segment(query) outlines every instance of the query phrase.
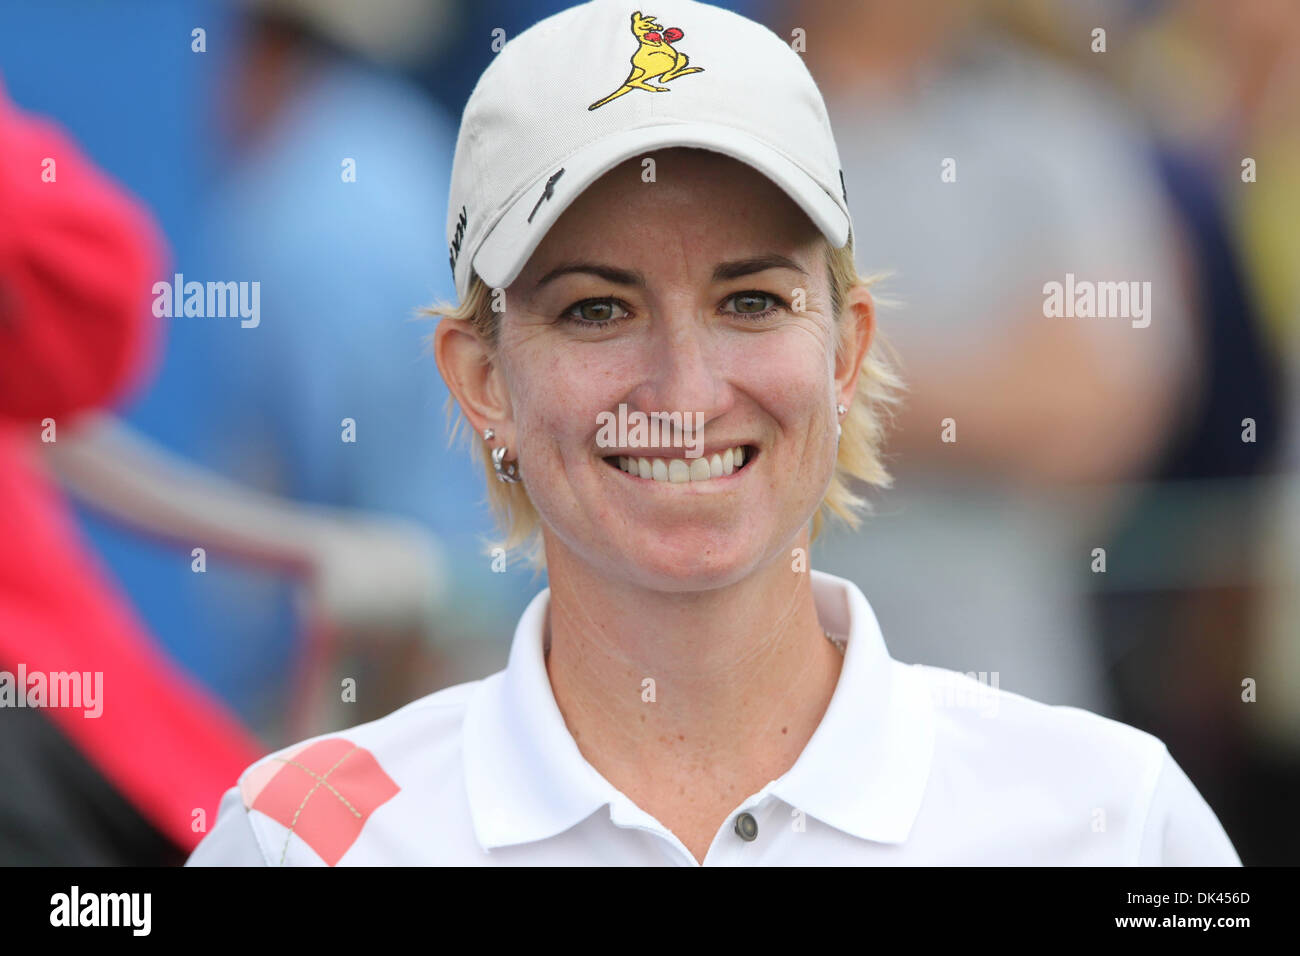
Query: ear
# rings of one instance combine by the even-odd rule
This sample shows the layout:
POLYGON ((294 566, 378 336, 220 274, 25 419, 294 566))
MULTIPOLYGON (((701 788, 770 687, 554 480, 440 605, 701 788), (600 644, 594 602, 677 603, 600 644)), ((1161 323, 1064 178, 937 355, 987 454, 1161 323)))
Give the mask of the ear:
POLYGON ((845 299, 842 336, 843 344, 837 355, 835 376, 837 401, 849 407, 856 392, 861 369, 875 336, 876 323, 874 301, 866 284, 860 281, 851 287, 845 299))
POLYGON ((492 427, 501 443, 511 446, 515 444, 513 413, 508 391, 498 363, 494 362, 488 344, 482 340, 468 321, 443 317, 434 333, 434 356, 446 384, 471 426, 481 435, 486 427, 492 427))

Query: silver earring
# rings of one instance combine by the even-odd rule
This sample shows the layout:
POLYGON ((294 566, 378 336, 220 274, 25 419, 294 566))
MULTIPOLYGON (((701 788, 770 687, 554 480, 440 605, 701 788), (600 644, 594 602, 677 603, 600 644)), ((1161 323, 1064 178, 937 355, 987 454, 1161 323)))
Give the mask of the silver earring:
POLYGON ((494 430, 490 427, 484 429, 483 438, 485 442, 490 442, 495 436, 494 430))
POLYGON ((492 450, 493 466, 496 472, 498 480, 507 483, 516 483, 521 482, 517 462, 502 463, 507 450, 505 446, 500 446, 492 450))
MULTIPOLYGON (((837 403, 836 408, 837 416, 841 417, 845 415, 848 409, 841 403, 837 403)), ((842 435, 842 426, 837 420, 837 441, 842 435)))

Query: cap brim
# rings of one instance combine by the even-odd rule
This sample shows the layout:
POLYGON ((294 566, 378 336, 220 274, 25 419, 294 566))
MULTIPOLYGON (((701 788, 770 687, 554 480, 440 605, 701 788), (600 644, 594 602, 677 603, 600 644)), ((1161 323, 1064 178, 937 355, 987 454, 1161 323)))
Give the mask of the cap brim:
POLYGON ((490 288, 504 288, 515 280, 547 232, 571 202, 603 174, 630 158, 660 148, 677 146, 702 148, 728 155, 758 170, 780 187, 804 211, 836 249, 848 240, 850 225, 848 214, 838 201, 799 166, 772 147, 742 131, 710 124, 666 124, 619 132, 592 143, 570 155, 562 163, 563 173, 555 182, 551 198, 542 200, 547 182, 557 169, 548 169, 508 207, 474 254, 473 269, 490 288))

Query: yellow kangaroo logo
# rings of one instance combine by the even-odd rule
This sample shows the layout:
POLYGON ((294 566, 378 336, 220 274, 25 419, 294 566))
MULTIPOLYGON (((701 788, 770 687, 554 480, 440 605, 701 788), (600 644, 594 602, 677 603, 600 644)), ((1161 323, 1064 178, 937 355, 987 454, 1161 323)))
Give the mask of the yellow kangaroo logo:
POLYGON ((644 16, 638 11, 631 14, 631 31, 640 44, 630 60, 632 68, 623 85, 609 95, 588 107, 593 110, 635 89, 656 92, 669 92, 667 87, 654 85, 647 81, 657 78, 662 83, 690 73, 702 72, 704 68, 688 67, 688 57, 670 45, 684 37, 683 31, 675 27, 665 30, 653 16, 644 16))

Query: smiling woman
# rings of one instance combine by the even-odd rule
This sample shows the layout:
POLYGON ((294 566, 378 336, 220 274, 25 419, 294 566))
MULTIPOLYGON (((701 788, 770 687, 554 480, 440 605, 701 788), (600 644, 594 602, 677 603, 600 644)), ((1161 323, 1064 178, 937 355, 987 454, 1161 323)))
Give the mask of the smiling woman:
MULTIPOLYGON (((434 347, 442 372, 463 411, 513 453, 524 481, 503 486, 514 499, 503 511, 541 537, 552 529, 554 539, 531 553, 588 565, 594 556, 570 549, 578 541, 642 580, 657 565, 661 584, 736 574, 800 546, 797 531, 817 514, 835 475, 837 404, 861 409, 838 448, 849 456, 862 439, 879 435, 876 401, 892 376, 879 358, 865 377, 860 374, 877 336, 870 294, 846 268, 844 289, 835 287, 835 249, 783 190, 752 167, 715 151, 673 148, 649 154, 658 175, 651 183, 641 179, 642 157, 630 157, 571 199, 504 293, 479 299, 505 310, 473 316, 473 328, 453 320, 440 324, 434 347), (602 417, 622 403, 644 413, 699 417, 708 454, 739 448, 750 465, 704 487, 691 480, 682 455, 661 466, 665 483, 624 482, 603 465, 612 451, 596 442, 602 417), (609 520, 628 520, 625 542, 609 537, 609 520), (685 508, 687 494, 709 513, 685 508)), ((840 475, 834 503, 848 517, 860 502, 840 475)), ((874 447, 868 447, 864 480, 885 481, 874 447)), ((628 456, 646 453, 630 447, 613 451, 628 456)))
MULTIPOLYGON (((641 157, 631 159, 590 187, 552 228, 538 262, 551 250, 565 251, 568 235, 583 234, 594 249, 611 249, 606 239, 624 237, 631 248, 645 243, 655 258, 666 259, 657 237, 693 221, 697 230, 716 221, 719 210, 749 209, 751 218, 737 221, 730 229, 745 243, 758 249, 783 225, 793 229, 801 215, 785 195, 750 168, 721 154, 677 147, 652 156, 663 176, 649 184, 640 180, 641 157), (630 213, 626 202, 644 200, 644 214, 630 213), (670 200, 675 196, 683 208, 680 216, 670 200), (754 216, 768 221, 751 226, 754 216)), ((846 361, 852 332, 842 310, 855 292, 870 305, 866 291, 875 279, 858 275, 851 241, 837 249, 819 233, 812 241, 824 264, 806 271, 793 260, 773 253, 711 264, 710 283, 741 288, 715 304, 714 318, 731 311, 730 328, 770 332, 779 325, 778 313, 793 318, 797 304, 811 317, 818 301, 827 302, 824 340, 834 342, 834 355, 826 348, 826 361, 846 361), (766 309, 745 311, 745 301, 765 300, 766 309), (762 288, 744 287, 761 278, 762 288)), ((840 419, 842 432, 830 481, 812 518, 811 538, 815 540, 828 517, 835 516, 856 529, 868 502, 852 489, 855 482, 887 488, 890 479, 880 456, 891 406, 904 388, 887 342, 872 321, 872 344, 861 361, 855 388, 840 419)), ((576 262, 549 269, 536 286, 552 286, 546 302, 565 301, 539 321, 555 325, 562 338, 578 342, 625 339, 631 331, 614 332, 619 323, 648 320, 644 274, 618 266, 606 252, 605 261, 576 262), (643 302, 635 313, 627 300, 638 294, 643 302), (580 297, 594 285, 604 296, 580 297)), ((492 443, 463 431, 467 421, 452 394, 447 409, 453 437, 467 439, 486 470, 489 500, 505 533, 504 549, 521 552, 537 568, 546 566, 539 514, 529 496, 528 484, 493 481, 492 443)), ((443 321, 446 335, 454 322, 474 333, 473 360, 499 365, 502 329, 516 290, 493 290, 475 274, 461 304, 440 303, 422 311, 443 321)), ((619 401, 592 411, 593 432, 619 401)), ((665 416, 690 411, 702 417, 702 409, 660 404, 665 416)), ((704 228, 702 234, 714 236, 726 249, 723 232, 704 228)), ((662 366, 663 355, 651 352, 646 361, 662 366)), ((522 300, 535 304, 539 298, 521 289, 522 300)), ((651 465, 663 456, 647 455, 651 465)), ((814 228, 804 220, 805 235, 814 228)), ((709 423, 700 434, 716 430, 709 423)))
POLYGON ((865 504, 856 485, 887 485, 881 454, 888 407, 902 386, 885 354, 871 293, 855 266, 845 183, 821 95, 797 53, 763 26, 694 0, 662 0, 654 17, 613 0, 596 0, 554 16, 508 42, 480 80, 465 110, 453 168, 447 234, 459 303, 433 306, 435 360, 473 437, 509 546, 525 548, 550 579, 519 620, 506 669, 486 679, 438 691, 381 720, 287 748, 248 769, 226 796, 218 823, 192 863, 550 865, 1134 863, 1238 862, 1216 818, 1156 737, 1083 711, 1047 706, 954 673, 892 660, 866 597, 853 582, 809 569, 808 548, 828 514, 855 525, 865 504), (619 409, 699 425, 698 456, 667 452, 624 435, 611 448, 605 422, 619 409), (568 72, 534 69, 538 62, 570 64, 568 72))

